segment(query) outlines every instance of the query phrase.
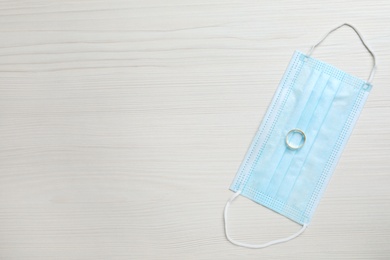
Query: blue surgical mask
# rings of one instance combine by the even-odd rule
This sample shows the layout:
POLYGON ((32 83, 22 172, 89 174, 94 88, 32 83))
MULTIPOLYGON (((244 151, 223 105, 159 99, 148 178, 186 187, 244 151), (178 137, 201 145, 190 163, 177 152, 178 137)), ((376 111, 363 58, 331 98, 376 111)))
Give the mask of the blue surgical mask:
POLYGON ((372 87, 371 83, 375 70, 375 56, 366 44, 358 31, 349 24, 342 24, 329 32, 306 54, 296 51, 292 58, 263 120, 245 157, 230 188, 234 193, 226 205, 224 210, 226 236, 230 242, 237 245, 252 248, 261 248, 293 239, 302 233, 308 225, 328 183, 344 148, 364 105, 372 87), (230 205, 240 194, 294 221, 303 226, 298 232, 286 238, 276 240, 260 245, 256 245, 239 242, 231 238, 228 231, 227 212, 230 205), (328 35, 342 26, 348 26, 354 30, 372 57, 374 62, 371 73, 367 81, 360 79, 324 62, 311 57, 312 52, 328 35))

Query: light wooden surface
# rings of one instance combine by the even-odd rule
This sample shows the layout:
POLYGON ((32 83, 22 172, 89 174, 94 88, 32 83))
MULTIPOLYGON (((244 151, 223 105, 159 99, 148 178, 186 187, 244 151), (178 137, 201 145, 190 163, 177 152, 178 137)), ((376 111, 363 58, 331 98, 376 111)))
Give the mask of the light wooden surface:
MULTIPOLYGON (((97 0, 59 1, 0 1, 0 260, 89 259, 93 260, 164 259, 390 259, 390 75, 390 1, 209 1, 169 0, 165 1, 97 0), (222 210, 231 193, 228 189, 294 50, 305 51, 331 28, 347 21, 357 26, 377 55, 378 71, 370 97, 310 226, 302 236, 290 242, 261 250, 252 250, 233 246, 224 237, 222 210)), ((244 198, 239 198, 231 211, 232 235, 247 242, 258 243, 290 234, 298 229, 298 225, 244 198)), ((368 77, 371 62, 369 56, 351 30, 345 27, 333 35, 313 55, 362 78, 368 77)))

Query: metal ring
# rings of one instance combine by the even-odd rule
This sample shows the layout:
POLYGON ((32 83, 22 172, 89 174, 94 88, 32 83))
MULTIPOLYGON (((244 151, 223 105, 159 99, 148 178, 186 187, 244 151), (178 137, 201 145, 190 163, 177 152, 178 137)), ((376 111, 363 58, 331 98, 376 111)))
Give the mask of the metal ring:
POLYGON ((298 129, 291 129, 287 134, 285 140, 287 147, 292 150, 297 150, 301 148, 302 148, 306 141, 306 136, 304 132, 302 130, 298 129), (302 140, 300 145, 296 146, 291 145, 291 143, 289 141, 289 135, 293 133, 297 133, 301 135, 302 136, 302 140))

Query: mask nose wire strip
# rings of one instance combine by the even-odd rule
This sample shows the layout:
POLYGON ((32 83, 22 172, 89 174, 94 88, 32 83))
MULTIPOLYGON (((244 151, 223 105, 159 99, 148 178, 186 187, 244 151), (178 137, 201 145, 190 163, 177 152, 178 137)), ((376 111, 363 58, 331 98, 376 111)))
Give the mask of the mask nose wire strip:
POLYGON ((225 230, 226 238, 233 244, 244 247, 249 248, 258 249, 263 248, 280 243, 286 242, 295 238, 302 234, 307 227, 307 224, 304 224, 302 228, 299 231, 292 235, 285 238, 283 238, 271 241, 263 244, 257 245, 253 244, 249 244, 242 242, 240 242, 236 241, 230 237, 228 230, 228 221, 227 223, 228 215, 228 210, 232 202, 239 196, 241 192, 239 191, 235 193, 234 193, 230 199, 227 202, 224 209, 224 216, 225 230))
POLYGON ((362 36, 356 28, 352 25, 347 23, 344 23, 340 25, 331 30, 325 35, 323 37, 319 42, 312 46, 310 50, 307 55, 307 56, 311 56, 311 55, 315 48, 321 44, 329 35, 338 29, 344 26, 347 26, 354 30, 357 35, 364 46, 371 56, 373 60, 373 66, 370 73, 369 77, 367 81, 369 83, 371 83, 375 74, 376 68, 376 59, 375 55, 371 49, 369 48, 367 44, 364 40, 362 36))

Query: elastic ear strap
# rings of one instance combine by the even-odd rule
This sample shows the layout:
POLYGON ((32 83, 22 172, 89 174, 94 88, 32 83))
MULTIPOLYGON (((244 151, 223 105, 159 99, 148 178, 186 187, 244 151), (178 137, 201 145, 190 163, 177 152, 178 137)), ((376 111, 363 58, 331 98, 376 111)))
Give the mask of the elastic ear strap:
POLYGON ((230 237, 228 230, 228 224, 227 220, 228 216, 228 210, 230 206, 231 203, 239 196, 241 192, 239 191, 235 193, 234 193, 232 197, 228 200, 225 206, 224 213, 225 230, 226 238, 233 244, 244 247, 256 249, 264 248, 275 244, 286 242, 295 238, 302 234, 307 227, 307 224, 304 224, 302 228, 299 231, 292 235, 285 238, 275 240, 262 244, 258 245, 250 244, 245 243, 236 241, 230 237))
POLYGON ((370 73, 369 77, 367 81, 369 83, 371 83, 375 73, 376 67, 376 59, 375 55, 371 49, 368 46, 364 40, 362 36, 359 32, 353 25, 346 23, 343 24, 339 26, 338 26, 327 33, 317 44, 313 45, 307 55, 310 56, 316 47, 322 43, 329 35, 338 29, 344 26, 347 26, 353 29, 358 36, 362 43, 373 59, 373 66, 370 73))

